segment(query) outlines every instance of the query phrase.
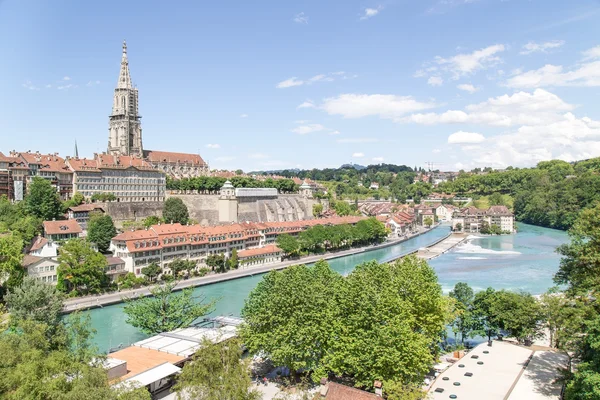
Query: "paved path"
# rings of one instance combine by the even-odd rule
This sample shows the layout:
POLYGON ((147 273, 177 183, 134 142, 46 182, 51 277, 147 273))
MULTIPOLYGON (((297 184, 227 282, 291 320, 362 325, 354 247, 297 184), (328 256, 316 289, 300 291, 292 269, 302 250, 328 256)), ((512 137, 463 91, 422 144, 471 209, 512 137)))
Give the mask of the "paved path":
MULTIPOLYGON (((418 233, 405 238, 390 240, 380 245, 357 248, 331 253, 304 257, 300 259, 246 268, 241 268, 218 274, 211 274, 206 276, 179 281, 175 287, 175 290, 180 290, 185 288, 201 286, 231 280, 263 273, 273 270, 280 270, 292 265, 313 263, 322 259, 328 260, 344 256, 351 255, 395 245, 417 236, 430 230, 423 230, 418 233)), ((149 286, 136 289, 127 290, 99 295, 69 299, 64 302, 63 313, 69 313, 78 310, 100 307, 123 302, 123 298, 132 298, 143 297, 151 295, 150 290, 153 286, 149 286)))

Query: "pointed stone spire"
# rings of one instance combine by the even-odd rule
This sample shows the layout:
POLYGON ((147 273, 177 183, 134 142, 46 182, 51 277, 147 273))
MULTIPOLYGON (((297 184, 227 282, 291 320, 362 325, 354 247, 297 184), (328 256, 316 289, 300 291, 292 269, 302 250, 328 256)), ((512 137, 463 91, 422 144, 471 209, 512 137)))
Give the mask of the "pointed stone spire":
POLYGON ((132 88, 132 86, 129 69, 128 65, 127 50, 127 46, 125 40, 123 43, 123 49, 121 65, 120 74, 118 83, 117 88, 123 88, 128 89, 132 88))
POLYGON ((78 149, 76 140, 75 139, 74 155, 75 158, 78 158, 78 149))

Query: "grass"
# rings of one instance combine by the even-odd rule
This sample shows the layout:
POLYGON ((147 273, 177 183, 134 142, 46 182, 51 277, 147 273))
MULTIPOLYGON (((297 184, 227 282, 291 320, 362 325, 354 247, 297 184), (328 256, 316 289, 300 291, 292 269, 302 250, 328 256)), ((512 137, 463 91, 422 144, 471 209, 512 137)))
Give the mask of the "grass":
MULTIPOLYGON (((476 200, 473 200, 473 204, 476 208, 481 209, 486 209, 490 207, 489 201, 489 197, 487 196, 483 196, 476 200)), ((513 198, 509 195, 504 193, 503 197, 504 205, 506 205, 511 211, 513 208, 513 198)))

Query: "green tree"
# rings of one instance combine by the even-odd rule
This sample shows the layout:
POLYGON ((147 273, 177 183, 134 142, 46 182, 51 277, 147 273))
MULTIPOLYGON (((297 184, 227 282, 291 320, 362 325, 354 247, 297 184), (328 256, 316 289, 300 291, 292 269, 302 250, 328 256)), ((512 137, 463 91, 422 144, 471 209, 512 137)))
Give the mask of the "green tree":
POLYGON ((534 297, 527 293, 518 293, 503 290, 495 292, 491 308, 492 313, 500 329, 508 333, 510 337, 515 337, 520 343, 527 339, 532 339, 536 337, 540 334, 540 323, 543 317, 541 307, 534 297))
POLYGON ((28 192, 25 198, 26 209, 28 213, 44 220, 50 220, 58 218, 61 216, 62 208, 61 201, 56 189, 51 184, 48 180, 40 177, 34 177, 31 182, 28 188, 28 192))
POLYGON ((117 197, 112 193, 96 193, 91 196, 91 201, 94 202, 98 201, 99 202, 107 202, 116 201, 117 197))
POLYGON ((176 284, 170 283, 150 289, 152 296, 138 299, 126 299, 124 310, 127 316, 127 323, 137 328, 150 335, 162 332, 167 332, 179 328, 188 326, 198 318, 211 312, 214 307, 214 301, 208 303, 204 303, 204 297, 193 297, 193 289, 185 289, 178 293, 172 292, 176 284))
POLYGON ((448 295, 456 300, 455 305, 456 307, 457 317, 453 323, 453 331, 460 333, 461 339, 461 343, 464 344, 465 337, 469 336, 474 327, 475 324, 472 311, 474 299, 474 291, 467 283, 459 282, 455 284, 454 289, 448 295))
POLYGON ((291 257, 297 256, 300 250, 300 244, 297 238, 288 234, 282 234, 277 236, 276 242, 277 246, 286 254, 291 257))
POLYGON ((187 207, 180 198, 171 197, 167 199, 164 205, 163 212, 163 219, 167 222, 179 223, 183 225, 187 224, 189 216, 187 207))
POLYGON ((152 215, 145 218, 143 222, 143 226, 147 228, 152 227, 150 226, 156 225, 162 222, 162 220, 160 217, 152 215))
POLYGON ((145 276, 152 282, 162 273, 162 269, 157 263, 153 262, 146 267, 142 268, 141 273, 145 276))
POLYGON ((483 291, 477 292, 474 297, 472 314, 473 316, 475 329, 473 333, 483 336, 487 336, 489 341, 490 339, 499 332, 500 328, 493 307, 496 300, 496 291, 491 287, 483 291))
POLYGON ((237 249, 234 248, 231 253, 231 256, 227 261, 229 265, 229 269, 237 269, 239 266, 239 261, 238 256, 237 249))
POLYGON ((10 311, 11 325, 17 326, 21 320, 29 320, 45 324, 50 330, 50 332, 54 332, 61 320, 61 316, 63 305, 63 300, 62 295, 58 292, 54 286, 42 282, 32 277, 27 276, 23 280, 21 284, 8 292, 4 297, 8 311, 10 311))
POLYGON ((495 206, 499 205, 501 206, 506 205, 502 194, 498 192, 495 192, 488 196, 488 201, 490 206, 495 206))
POLYGON ((429 228, 433 225, 433 221, 431 217, 428 217, 424 218, 423 222, 426 227, 429 228))
POLYGON ((144 278, 140 278, 131 272, 119 276, 116 282, 119 289, 129 289, 137 287, 141 285, 145 282, 144 278))
POLYGON ((117 232, 112 219, 109 215, 102 213, 92 212, 88 224, 88 230, 87 239, 91 242, 95 244, 100 252, 103 253, 107 252, 113 237, 116 236, 117 232))
POLYGON ((185 398, 191 398, 201 400, 258 400, 262 398, 262 394, 252 388, 252 384, 249 374, 249 359, 242 359, 242 343, 236 338, 214 344, 205 338, 200 347, 194 355, 192 361, 186 363, 181 373, 178 377, 174 390, 185 398))
POLYGON ((14 287, 20 284, 24 275, 24 270, 21 264, 23 256, 22 252, 23 242, 20 237, 14 234, 0 235, 0 274, 7 279, 2 283, 3 289, 14 287))
POLYGON ((212 270, 213 271, 217 270, 215 271, 222 273, 226 271, 227 266, 225 256, 222 254, 212 254, 207 257, 206 261, 206 265, 210 266, 212 270))
POLYGON ((333 321, 338 321, 334 314, 334 303, 342 280, 341 276, 331 269, 325 261, 318 261, 313 268, 304 265, 292 266, 281 271, 273 271, 266 274, 246 300, 242 312, 245 323, 240 330, 241 339, 251 353, 265 352, 276 365, 286 366, 293 370, 307 369, 312 370, 322 367, 323 358, 330 348, 335 338, 333 321))
POLYGON ((455 226, 455 231, 460 232, 462 232, 463 227, 461 223, 457 223, 455 226))
POLYGON ((386 397, 387 400, 421 400, 426 398, 427 394, 419 385, 415 384, 405 385, 401 383, 392 381, 386 381, 383 386, 386 397))
POLYGON ((313 215, 315 218, 320 217, 323 211, 323 205, 319 203, 318 204, 314 204, 312 210, 313 215))
POLYGON ((107 260, 103 255, 93 249, 89 243, 81 239, 71 239, 60 248, 58 259, 59 264, 58 269, 58 277, 57 288, 62 291, 67 292, 75 291, 79 294, 88 293, 98 293, 108 285, 109 281, 106 274, 107 260))

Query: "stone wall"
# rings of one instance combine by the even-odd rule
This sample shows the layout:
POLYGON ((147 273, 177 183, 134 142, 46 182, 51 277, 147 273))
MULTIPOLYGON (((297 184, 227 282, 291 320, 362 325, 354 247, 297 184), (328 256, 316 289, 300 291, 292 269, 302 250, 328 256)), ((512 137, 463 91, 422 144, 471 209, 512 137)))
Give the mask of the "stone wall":
POLYGON ((172 197, 180 198, 184 203, 187 206, 190 218, 194 219, 203 226, 217 224, 219 223, 218 204, 219 195, 211 195, 189 194, 185 195, 169 194, 168 193, 167 198, 172 197))
POLYGON ((151 215, 162 217, 162 213, 164 202, 107 202, 105 203, 100 203, 107 214, 110 215, 117 226, 121 226, 123 221, 132 220, 140 221, 151 215))

